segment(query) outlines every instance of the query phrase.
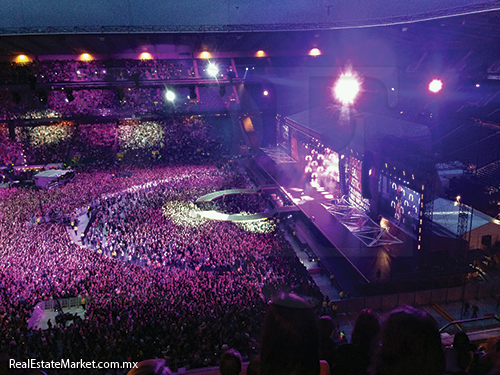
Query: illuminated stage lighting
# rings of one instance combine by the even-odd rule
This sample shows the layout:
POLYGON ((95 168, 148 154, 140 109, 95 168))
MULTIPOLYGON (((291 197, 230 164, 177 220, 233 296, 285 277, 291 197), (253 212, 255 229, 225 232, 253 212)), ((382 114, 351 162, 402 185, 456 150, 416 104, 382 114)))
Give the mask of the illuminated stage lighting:
POLYGON ((211 54, 207 51, 203 51, 200 55, 199 57, 202 59, 207 59, 211 58, 211 54))
POLYGON ((257 51, 255 56, 258 57, 265 57, 266 55, 266 53, 262 50, 258 50, 260 51, 257 51))
POLYGON ((18 63, 22 64, 25 63, 30 62, 30 58, 27 56, 23 54, 16 56, 15 62, 18 63))
POLYGON ((309 52, 309 56, 319 56, 321 55, 321 51, 317 48, 312 48, 309 52))
POLYGON ((152 59, 152 55, 151 54, 147 52, 143 52, 142 54, 141 52, 140 58, 139 56, 140 60, 148 60, 152 59))
POLYGON ((443 87, 443 83, 441 80, 437 79, 433 79, 429 84, 428 88, 430 92, 435 93, 437 93, 441 91, 443 87))
POLYGON ((326 197, 324 198, 329 199, 333 199, 334 197, 334 195, 330 194, 324 196, 326 197))
POLYGON ((173 102, 175 99, 175 93, 172 92, 167 90, 165 94, 166 99, 169 101, 173 102))
POLYGON ((80 55, 80 60, 83 61, 91 61, 93 59, 91 55, 87 53, 84 53, 80 55))
POLYGON ((266 89, 263 93, 264 96, 268 96, 269 94, 269 93, 266 89))
POLYGON ((348 72, 340 76, 335 85, 334 90, 335 98, 339 101, 344 105, 351 104, 353 103, 360 90, 360 83, 352 73, 348 72))
POLYGON ((214 77, 216 77, 219 72, 219 70, 217 66, 211 63, 210 63, 207 68, 207 70, 208 74, 214 77))

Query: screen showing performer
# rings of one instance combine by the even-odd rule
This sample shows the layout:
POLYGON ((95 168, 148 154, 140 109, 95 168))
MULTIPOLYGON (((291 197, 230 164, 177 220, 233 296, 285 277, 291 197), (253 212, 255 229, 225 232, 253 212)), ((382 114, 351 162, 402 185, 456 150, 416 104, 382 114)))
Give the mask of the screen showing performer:
POLYGON ((380 190, 379 205, 379 213, 398 226, 403 227, 410 233, 416 233, 418 226, 418 221, 420 209, 420 194, 406 186, 403 182, 381 174, 379 186, 380 190))

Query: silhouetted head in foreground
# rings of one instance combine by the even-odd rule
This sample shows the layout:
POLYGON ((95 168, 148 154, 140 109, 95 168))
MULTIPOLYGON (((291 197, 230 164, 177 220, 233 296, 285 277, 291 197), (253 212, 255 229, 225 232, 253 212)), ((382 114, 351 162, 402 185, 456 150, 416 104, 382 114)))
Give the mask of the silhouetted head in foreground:
POLYGON ((262 337, 261 350, 261 375, 318 375, 320 371, 319 350, 319 337, 316 317, 310 305, 304 299, 292 294, 281 294, 273 301, 265 315, 262 337))
POLYGON ((444 355, 437 323, 432 316, 413 307, 406 306, 392 311, 382 327, 380 344, 374 366, 374 375, 440 375, 444 373, 445 368, 444 355))
POLYGON ((242 359, 241 355, 236 349, 230 349, 223 353, 220 360, 220 373, 223 375, 238 375, 241 371, 242 363, 242 359))

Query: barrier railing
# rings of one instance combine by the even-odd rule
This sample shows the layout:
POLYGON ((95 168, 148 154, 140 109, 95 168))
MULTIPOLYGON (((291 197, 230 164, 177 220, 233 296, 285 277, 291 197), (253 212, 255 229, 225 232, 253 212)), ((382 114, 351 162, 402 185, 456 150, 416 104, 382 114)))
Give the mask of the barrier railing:
MULTIPOLYGON (((489 315, 487 316, 479 317, 453 321, 448 323, 439 330, 440 333, 442 333, 452 326, 456 328, 460 331, 466 331, 464 325, 468 325, 470 323, 477 323, 482 321, 491 320, 495 320, 499 323, 500 323, 500 319, 498 316, 494 315, 489 315)), ((470 329, 477 329, 477 327, 470 327, 470 329)), ((490 327, 491 323, 487 325, 490 327)))
POLYGON ((338 306, 337 313, 356 313, 365 308, 370 308, 374 310, 390 310, 404 305, 419 306, 429 305, 433 303, 446 303, 478 299, 493 298, 500 294, 500 281, 496 280, 491 282, 472 282, 462 286, 414 291, 401 293, 360 297, 361 298, 351 298, 333 302, 338 306))
MULTIPOLYGON (((81 306, 81 298, 77 297, 73 297, 69 298, 63 298, 59 299, 47 300, 43 301, 43 304, 44 310, 53 310, 59 307, 59 303, 62 309, 68 308, 79 307, 81 306)), ((90 297, 85 297, 86 301, 88 301, 90 297)))

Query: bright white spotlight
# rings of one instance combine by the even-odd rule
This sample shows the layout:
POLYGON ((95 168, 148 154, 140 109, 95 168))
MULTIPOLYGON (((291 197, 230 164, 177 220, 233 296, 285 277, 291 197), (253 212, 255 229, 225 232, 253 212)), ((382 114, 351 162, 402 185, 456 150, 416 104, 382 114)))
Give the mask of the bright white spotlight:
POLYGON ((168 101, 172 101, 172 103, 175 99, 175 94, 171 91, 166 91, 165 96, 168 101))
POLYGON ((207 70, 208 74, 214 77, 219 73, 219 71, 216 65, 212 64, 209 64, 207 68, 207 70))
POLYGON ((437 93, 442 90, 443 86, 443 84, 441 80, 437 79, 433 79, 429 84, 428 89, 433 93, 437 93))
POLYGON ((340 76, 335 85, 334 90, 335 98, 343 104, 345 105, 353 103, 360 90, 360 83, 352 73, 348 72, 340 76))
POLYGON ((315 56, 313 57, 319 56, 321 55, 321 51, 317 48, 313 48, 309 51, 309 55, 311 56, 315 56))
POLYGON ((263 93, 264 96, 268 96, 269 94, 269 93, 266 89, 263 93))

